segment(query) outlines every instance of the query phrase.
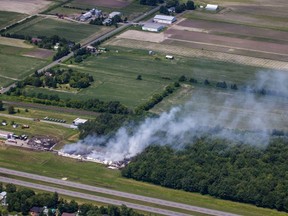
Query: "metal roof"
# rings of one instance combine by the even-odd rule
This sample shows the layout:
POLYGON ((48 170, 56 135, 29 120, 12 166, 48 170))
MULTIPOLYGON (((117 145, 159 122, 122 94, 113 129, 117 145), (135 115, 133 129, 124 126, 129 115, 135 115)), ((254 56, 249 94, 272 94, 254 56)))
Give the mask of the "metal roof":
POLYGON ((145 23, 143 27, 150 28, 155 28, 156 29, 165 27, 163 25, 155 23, 145 23))
POLYGON ((171 21, 175 20, 175 17, 173 16, 160 15, 156 15, 154 18, 154 19, 158 19, 163 20, 171 21))

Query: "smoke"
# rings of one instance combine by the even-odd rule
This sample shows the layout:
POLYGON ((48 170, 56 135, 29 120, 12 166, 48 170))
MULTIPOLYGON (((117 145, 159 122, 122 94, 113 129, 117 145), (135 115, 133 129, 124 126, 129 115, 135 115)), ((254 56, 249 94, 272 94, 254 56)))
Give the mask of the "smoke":
POLYGON ((103 136, 89 136, 75 144, 65 145, 61 151, 69 154, 82 155, 102 161, 118 161, 135 156, 151 144, 168 145, 178 148, 182 148, 186 143, 193 143, 193 139, 206 135, 218 138, 228 139, 234 142, 239 142, 262 146, 268 144, 271 130, 277 128, 284 129, 288 129, 288 115, 287 111, 288 105, 288 77, 287 73, 281 72, 270 71, 268 72, 259 72, 256 76, 254 81, 247 84, 247 91, 222 91, 207 89, 201 89, 200 91, 193 93, 191 100, 183 105, 175 107, 155 118, 148 118, 136 126, 130 127, 128 126, 122 127, 112 136, 107 137, 103 136), (253 90, 262 90, 264 89, 273 95, 260 95, 250 92, 253 90))

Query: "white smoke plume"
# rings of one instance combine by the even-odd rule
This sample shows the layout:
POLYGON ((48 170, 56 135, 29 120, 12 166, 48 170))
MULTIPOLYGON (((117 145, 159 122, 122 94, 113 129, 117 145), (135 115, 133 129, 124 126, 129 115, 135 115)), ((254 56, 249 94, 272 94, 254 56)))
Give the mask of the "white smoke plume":
POLYGON ((234 92, 228 91, 215 91, 215 94, 210 90, 206 92, 202 90, 193 94, 192 99, 184 105, 172 108, 170 111, 162 113, 159 117, 153 118, 148 118, 135 127, 122 127, 112 137, 98 136, 89 136, 75 144, 65 145, 61 151, 66 153, 78 155, 78 154, 103 161, 118 161, 135 156, 151 144, 170 145, 176 148, 180 148, 187 143, 193 143, 193 139, 205 135, 209 135, 219 138, 248 143, 255 145, 262 145, 268 144, 271 130, 279 128, 286 130, 288 127, 288 74, 284 72, 280 72, 271 71, 257 73, 255 80, 248 85, 258 89, 268 89, 273 90, 274 95, 259 96, 258 94, 238 90, 234 92), (219 127, 225 127, 225 129, 219 129, 219 127))

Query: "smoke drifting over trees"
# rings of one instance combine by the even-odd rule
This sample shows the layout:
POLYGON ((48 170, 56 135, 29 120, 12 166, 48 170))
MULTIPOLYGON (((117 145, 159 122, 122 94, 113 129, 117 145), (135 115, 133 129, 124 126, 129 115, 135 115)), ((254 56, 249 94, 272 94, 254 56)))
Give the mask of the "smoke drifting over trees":
POLYGON ((191 100, 184 105, 172 108, 170 111, 162 113, 159 117, 153 118, 148 118, 137 125, 121 127, 113 136, 98 136, 90 135, 77 143, 64 146, 62 150, 64 153, 85 155, 96 159, 111 161, 118 161, 128 157, 132 157, 143 151, 146 147, 152 144, 165 145, 169 145, 175 148, 181 148, 187 143, 191 144, 195 138, 207 135, 250 144, 263 146, 269 142, 269 138, 272 130, 277 129, 286 130, 288 127, 288 83, 288 74, 283 72, 268 71, 270 72, 259 72, 256 76, 254 81, 248 84, 246 90, 235 92, 209 92, 209 98, 206 90, 201 90, 193 94, 191 100), (104 150, 98 152, 99 146, 105 146, 104 150))

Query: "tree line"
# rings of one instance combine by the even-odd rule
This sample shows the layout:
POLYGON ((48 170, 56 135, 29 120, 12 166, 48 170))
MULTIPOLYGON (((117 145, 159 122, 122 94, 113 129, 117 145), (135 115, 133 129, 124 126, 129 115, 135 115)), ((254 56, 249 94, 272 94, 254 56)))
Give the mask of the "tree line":
POLYGON ((204 194, 208 194, 223 199, 248 203, 258 206, 270 208, 288 212, 288 180, 287 176, 288 170, 288 137, 275 137, 271 138, 268 147, 261 143, 257 146, 234 142, 223 139, 218 139, 206 137, 197 138, 193 144, 187 144, 182 150, 176 150, 168 146, 161 146, 153 145, 149 147, 143 152, 134 158, 130 164, 122 170, 122 175, 125 177, 152 183, 166 187, 204 194))
MULTIPOLYGON (((7 208, 2 208, 0 211, 0 215, 7 216, 9 215, 9 212, 20 212, 24 215, 29 215, 29 212, 32 207, 42 207, 46 206, 48 209, 48 216, 54 216, 58 211, 60 215, 64 212, 70 213, 74 213, 79 212, 78 215, 81 216, 108 215, 109 216, 142 216, 142 214, 137 213, 133 210, 123 205, 119 207, 111 205, 108 205, 108 207, 102 206, 99 207, 92 204, 79 204, 74 200, 68 201, 62 198, 59 198, 58 192, 50 193, 37 193, 31 189, 23 188, 18 189, 14 184, 7 184, 4 186, 0 182, 0 192, 5 190, 7 193, 7 208)), ((45 214, 41 211, 40 216, 42 216, 45 214)))

